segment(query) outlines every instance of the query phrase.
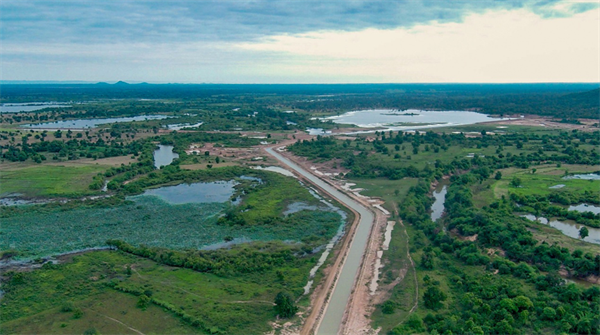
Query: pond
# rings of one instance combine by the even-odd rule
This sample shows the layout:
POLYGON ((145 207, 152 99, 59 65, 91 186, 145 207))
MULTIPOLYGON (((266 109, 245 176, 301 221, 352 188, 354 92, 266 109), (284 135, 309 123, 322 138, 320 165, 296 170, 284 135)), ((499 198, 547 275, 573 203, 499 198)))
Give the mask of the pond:
POLYGON ((189 123, 184 123, 172 124, 166 125, 166 128, 170 130, 181 130, 187 128, 195 128, 200 126, 204 123, 202 122, 197 123, 193 124, 189 123))
POLYGON ((440 190, 436 189, 433 193, 433 198, 434 196, 435 200, 431 207, 432 212, 431 213, 431 220, 434 222, 441 218, 445 209, 444 205, 445 201, 445 197, 447 192, 447 185, 443 185, 443 186, 440 190))
POLYGON ((146 191, 141 195, 132 197, 134 199, 141 196, 153 196, 158 197, 171 204, 202 203, 223 203, 229 201, 235 191, 234 187, 238 183, 232 180, 233 181, 202 182, 187 184, 181 184, 173 186, 166 186, 154 189, 150 189, 146 191))
POLYGON ((309 135, 327 135, 331 134, 331 131, 325 131, 324 129, 320 128, 306 128, 306 132, 307 131, 309 135))
POLYGON ((462 111, 436 111, 408 110, 400 112, 394 110, 378 109, 372 110, 361 110, 348 112, 338 116, 325 117, 321 120, 330 120, 336 123, 343 124, 353 124, 360 127, 369 128, 376 128, 383 127, 387 130, 406 130, 428 128, 455 125, 464 125, 501 120, 506 120, 502 118, 494 118, 484 114, 474 112, 462 111))
POLYGON ((583 203, 585 204, 573 205, 569 206, 568 210, 570 211, 587 212, 591 212, 595 214, 600 214, 600 207, 595 205, 587 204, 583 203))
POLYGON ((68 104, 62 104, 54 102, 35 102, 33 103, 6 103, 0 105, 0 113, 10 113, 29 112, 43 109, 48 108, 66 108, 72 106, 68 104))
MULTIPOLYGON (((549 220, 543 217, 537 217, 531 214, 526 214, 521 216, 531 221, 536 221, 546 225, 548 225, 559 230, 564 234, 570 237, 577 239, 579 238, 579 231, 583 225, 555 220, 549 220)), ((584 241, 600 245, 600 229, 596 228, 588 227, 587 228, 589 232, 589 236, 584 239, 584 241)))
POLYGON ((581 174, 569 175, 562 178, 563 179, 568 180, 572 179, 589 180, 600 180, 600 174, 596 173, 591 173, 589 174, 581 174))
POLYGON ((94 128, 100 125, 104 124, 128 122, 138 121, 166 119, 169 116, 161 115, 144 115, 142 116, 128 117, 110 118, 88 119, 81 119, 62 121, 50 122, 34 124, 27 124, 20 126, 25 128, 40 129, 85 129, 94 128))
POLYGON ((179 158, 178 154, 173 152, 173 146, 169 145, 158 145, 157 149, 153 152, 154 162, 154 166, 159 169, 164 166, 171 164, 174 159, 179 158))

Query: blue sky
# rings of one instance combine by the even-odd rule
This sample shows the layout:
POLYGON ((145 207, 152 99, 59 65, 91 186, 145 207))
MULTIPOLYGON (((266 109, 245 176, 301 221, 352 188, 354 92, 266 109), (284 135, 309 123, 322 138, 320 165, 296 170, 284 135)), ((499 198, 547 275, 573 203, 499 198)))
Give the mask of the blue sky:
POLYGON ((178 82, 185 83, 315 83, 362 82, 599 82, 599 1, 518 0, 496 1, 389 0, 375 1, 356 0, 292 1, 279 0, 231 1, 46 1, 4 0, 0 2, 2 80, 56 80, 178 82))

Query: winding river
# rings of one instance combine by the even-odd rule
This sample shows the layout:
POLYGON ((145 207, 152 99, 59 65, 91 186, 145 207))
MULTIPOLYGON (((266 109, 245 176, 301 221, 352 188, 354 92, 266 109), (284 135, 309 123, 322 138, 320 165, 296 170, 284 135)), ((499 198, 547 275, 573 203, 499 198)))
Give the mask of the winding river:
POLYGON ((360 214, 360 218, 354 238, 351 242, 347 256, 328 303, 316 334, 337 334, 340 328, 345 310, 356 279, 367 243, 370 230, 374 220, 374 216, 372 212, 357 202, 291 161, 273 150, 272 148, 266 148, 267 152, 277 159, 291 168, 304 177, 312 183, 317 185, 346 206, 350 207, 360 214))

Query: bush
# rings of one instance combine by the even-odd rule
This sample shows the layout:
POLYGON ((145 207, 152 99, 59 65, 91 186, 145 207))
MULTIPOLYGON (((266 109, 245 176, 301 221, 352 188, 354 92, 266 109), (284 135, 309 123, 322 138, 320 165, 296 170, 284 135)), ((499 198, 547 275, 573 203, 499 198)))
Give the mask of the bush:
POLYGON ((283 318, 287 318, 293 316, 297 312, 298 308, 295 304, 293 298, 289 293, 285 292, 279 292, 275 299, 275 310, 279 316, 283 318))

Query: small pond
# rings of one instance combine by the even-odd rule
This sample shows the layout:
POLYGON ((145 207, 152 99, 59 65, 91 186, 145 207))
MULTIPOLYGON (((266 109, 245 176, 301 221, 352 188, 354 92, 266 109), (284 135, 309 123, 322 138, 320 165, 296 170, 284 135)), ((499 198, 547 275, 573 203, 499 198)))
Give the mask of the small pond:
POLYGON ((136 121, 155 120, 165 119, 169 116, 161 115, 144 115, 142 116, 128 117, 110 118, 88 119, 82 119, 61 121, 21 125, 25 128, 40 129, 85 129, 94 128, 100 125, 104 124, 128 122, 136 121))
POLYGON ((431 215, 431 220, 434 222, 441 218, 445 208, 444 206, 446 193, 447 193, 447 186, 445 185, 444 184, 440 191, 436 189, 433 193, 433 198, 434 196, 435 200, 431 207, 432 212, 431 215))
POLYGON ((199 203, 223 203, 229 201, 235 191, 234 187, 238 183, 234 181, 218 181, 216 182, 203 182, 188 184, 181 184, 173 186, 166 186, 154 189, 149 189, 139 196, 156 196, 172 204, 199 203))
POLYGON ((309 135, 327 135, 331 134, 331 131, 325 131, 324 129, 320 128, 306 128, 306 132, 307 131, 309 135))
POLYGON ((373 110, 361 110, 348 112, 341 115, 323 118, 323 120, 330 120, 335 123, 344 124, 353 124, 360 127, 369 128, 383 127, 387 130, 404 130, 428 128, 455 125, 463 125, 502 120, 501 118, 493 118, 487 115, 480 113, 465 111, 434 111, 412 110, 400 111, 381 109, 375 109, 373 110))
POLYGON ((600 207, 598 206, 593 205, 589 204, 580 204, 578 205, 573 205, 569 206, 568 210, 570 211, 587 212, 591 212, 595 214, 600 214, 600 207))
MULTIPOLYGON (((559 230, 564 234, 570 237, 577 239, 579 238, 579 231, 583 225, 555 220, 549 220, 543 217, 537 217, 531 214, 526 214, 521 216, 531 221, 536 221, 550 226, 559 230)), ((597 228, 587 227, 590 235, 583 240, 587 242, 596 244, 600 244, 600 229, 597 228)))
POLYGON ((6 103, 0 105, 0 113, 10 113, 29 112, 43 109, 48 108, 63 108, 72 107, 68 104, 62 104, 54 102, 36 102, 34 103, 6 103))
POLYGON ((567 180, 572 179, 591 180, 600 180, 600 174, 595 173, 591 173, 589 174, 581 174, 569 175, 562 178, 563 179, 567 180))
POLYGON ((159 169, 164 166, 171 164, 174 159, 179 158, 178 154, 173 152, 173 146, 169 145, 158 145, 158 148, 154 151, 153 155, 154 159, 154 166, 159 169))
POLYGON ((193 124, 189 123, 184 123, 172 124, 166 125, 166 128, 170 130, 181 130, 187 128, 195 128, 200 126, 204 123, 202 122, 197 123, 193 124))

